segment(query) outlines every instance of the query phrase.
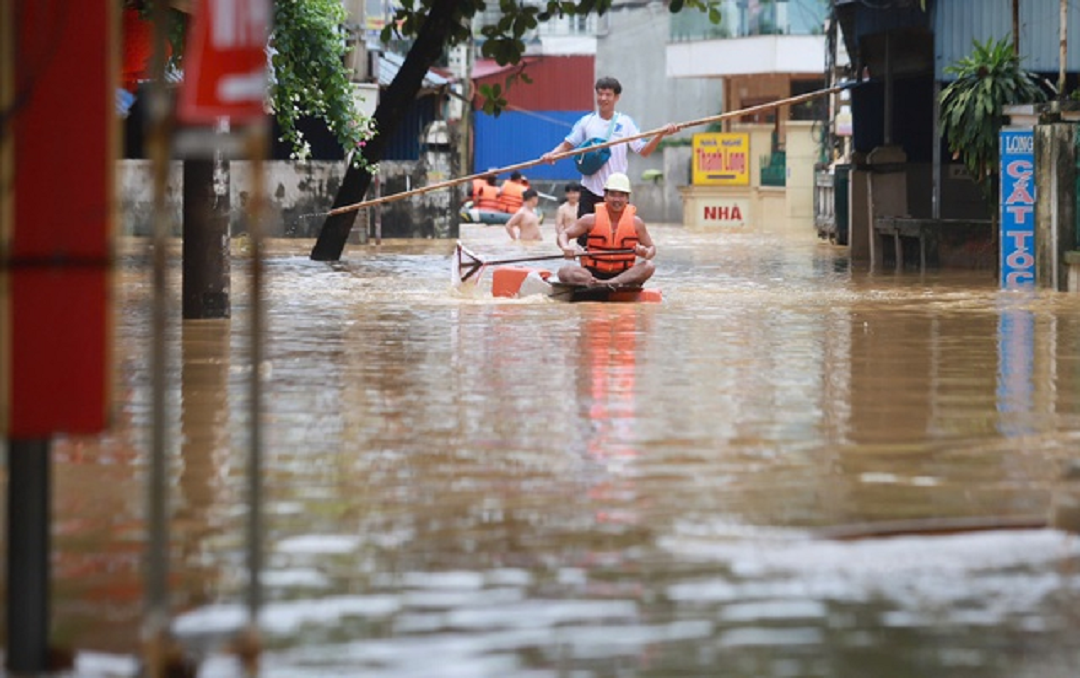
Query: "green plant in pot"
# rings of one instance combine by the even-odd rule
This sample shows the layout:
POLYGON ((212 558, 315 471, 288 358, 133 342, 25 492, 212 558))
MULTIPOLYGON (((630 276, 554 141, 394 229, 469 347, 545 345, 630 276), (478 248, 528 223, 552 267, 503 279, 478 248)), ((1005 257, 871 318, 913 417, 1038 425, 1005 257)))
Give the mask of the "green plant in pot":
POLYGON ((988 40, 984 43, 974 40, 973 53, 945 69, 946 74, 956 75, 956 79, 941 91, 941 126, 951 152, 962 161, 988 203, 992 214, 996 214, 998 187, 998 138, 1004 119, 1004 106, 1044 101, 1045 94, 1038 84, 1037 75, 1021 69, 1019 58, 1014 55, 1011 40, 988 40))

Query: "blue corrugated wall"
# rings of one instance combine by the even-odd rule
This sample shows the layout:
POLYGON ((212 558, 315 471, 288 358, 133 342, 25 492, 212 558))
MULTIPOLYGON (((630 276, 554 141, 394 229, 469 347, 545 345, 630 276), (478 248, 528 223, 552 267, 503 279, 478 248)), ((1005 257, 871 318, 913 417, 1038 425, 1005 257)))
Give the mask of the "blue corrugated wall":
POLYGON ((383 160, 414 161, 419 159, 422 143, 423 133, 427 126, 436 119, 436 106, 438 99, 432 96, 426 96, 416 100, 409 108, 393 134, 388 141, 383 156, 383 160))
MULTIPOLYGON (((972 52, 972 40, 1009 38, 1012 32, 1011 0, 939 0, 931 5, 936 47, 936 78, 950 82, 955 76, 945 74, 944 69, 972 52)), ((1022 0, 1019 4, 1021 65, 1025 70, 1057 74, 1059 67, 1060 54, 1059 31, 1059 0, 1022 0)), ((1067 72, 1074 73, 1080 70, 1080 52, 1074 46, 1076 37, 1080 32, 1080 17, 1076 0, 1070 0, 1068 18, 1067 72)))
MULTIPOLYGON (((491 168, 499 168, 535 160, 555 147, 570 131, 574 123, 589 111, 544 111, 525 113, 514 111, 507 111, 496 117, 477 112, 474 119, 476 144, 475 149, 474 170, 478 173, 491 168)), ((561 181, 579 179, 581 175, 576 172, 572 159, 564 159, 552 165, 540 164, 522 171, 528 178, 561 181)))

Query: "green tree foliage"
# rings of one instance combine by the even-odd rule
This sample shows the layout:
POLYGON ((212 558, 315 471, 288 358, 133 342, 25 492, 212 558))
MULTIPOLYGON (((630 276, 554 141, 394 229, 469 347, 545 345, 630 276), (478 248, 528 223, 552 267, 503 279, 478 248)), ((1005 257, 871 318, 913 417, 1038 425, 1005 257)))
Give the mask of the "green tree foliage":
POLYGON ((956 79, 941 91, 941 124, 951 151, 960 158, 986 198, 992 205, 996 203, 998 167, 998 138, 1003 119, 1003 108, 1007 105, 1039 102, 1046 98, 1035 75, 1022 69, 1019 60, 1013 53, 1011 38, 994 41, 991 37, 984 43, 974 41, 972 54, 945 69, 946 74, 956 75, 956 79))
POLYGON ((310 149, 295 125, 301 116, 310 115, 323 119, 346 152, 363 145, 372 135, 372 120, 360 115, 355 104, 350 76, 344 60, 347 48, 344 26, 347 15, 340 0, 275 0, 274 5, 274 26, 271 38, 273 74, 270 95, 272 109, 283 131, 283 139, 291 144, 296 158, 307 158, 310 149))

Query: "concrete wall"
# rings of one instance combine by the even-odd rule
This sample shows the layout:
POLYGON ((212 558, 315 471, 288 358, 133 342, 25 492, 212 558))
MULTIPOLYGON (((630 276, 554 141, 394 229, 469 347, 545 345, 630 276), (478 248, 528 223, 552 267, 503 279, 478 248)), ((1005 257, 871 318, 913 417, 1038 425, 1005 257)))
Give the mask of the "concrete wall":
MULTIPOLYGON (((674 79, 666 77, 666 48, 669 37, 669 11, 663 3, 650 3, 645 6, 632 6, 616 3, 606 15, 609 29, 598 38, 595 71, 596 77, 615 76, 624 87, 617 109, 631 116, 643 131, 655 129, 669 122, 681 122, 716 115, 722 109, 722 85, 720 79, 674 79)), ((682 154, 689 158, 689 149, 680 149, 671 154, 657 152, 645 159, 632 153, 630 157, 629 173, 636 191, 635 201, 643 218, 648 222, 680 222, 683 216, 678 188, 689 184, 689 171, 681 172, 682 154), (663 191, 643 184, 642 174, 647 168, 665 172, 663 191), (675 171, 674 181, 668 171, 675 171)), ((680 132, 679 137, 689 137, 705 128, 692 128, 680 132)))
POLYGON ((1036 204, 1035 209, 1036 285, 1040 288, 1062 291, 1068 291, 1071 264, 1066 261, 1065 254, 1076 249, 1077 184, 1076 149, 1077 125, 1070 123, 1036 125, 1034 130, 1035 158, 1036 204))
MULTIPOLYGON (((266 163, 267 188, 271 205, 265 229, 269 237, 316 237, 344 177, 346 166, 344 162, 316 161, 301 163, 286 161, 271 161, 266 163)), ((398 201, 391 201, 370 209, 359 210, 351 237, 353 242, 365 242, 377 210, 383 238, 455 238, 458 231, 457 214, 465 187, 455 187, 422 194, 398 201)), ((127 235, 151 235, 152 185, 148 160, 123 160, 118 163, 118 178, 121 233, 127 235)), ((419 162, 380 162, 380 193, 390 195, 450 179, 450 167, 446 154, 429 153, 419 162)), ((250 162, 234 161, 228 163, 232 234, 244 233, 244 212, 250 193, 250 162)), ((172 163, 167 190, 167 200, 175 235, 180 235, 183 182, 181 162, 172 163)), ((374 192, 369 190, 368 199, 374 198, 374 192)))
MULTIPOLYGON (((683 220, 686 225, 703 225, 701 210, 721 202, 747 204, 743 210, 746 223, 758 228, 769 228, 776 224, 804 222, 812 229, 814 222, 814 166, 819 152, 812 122, 789 122, 786 151, 786 174, 784 186, 761 186, 761 168, 770 161, 774 126, 770 124, 739 123, 732 126, 732 133, 746 133, 749 137, 749 186, 693 186, 682 191, 684 210, 683 220)), ((687 147, 684 157, 689 178, 692 149, 687 147)))
POLYGON ((789 218, 802 220, 809 224, 813 224, 814 211, 813 204, 815 164, 819 157, 818 143, 814 136, 814 128, 816 123, 808 121, 787 121, 785 146, 786 154, 786 192, 787 214, 789 218))

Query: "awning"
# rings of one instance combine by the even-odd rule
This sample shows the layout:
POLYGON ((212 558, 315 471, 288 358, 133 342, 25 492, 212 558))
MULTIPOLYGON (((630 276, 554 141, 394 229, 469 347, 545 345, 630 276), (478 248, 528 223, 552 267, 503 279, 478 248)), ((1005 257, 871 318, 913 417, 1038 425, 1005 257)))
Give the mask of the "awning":
MULTIPOLYGON (((381 87, 389 86, 399 71, 405 60, 405 56, 389 52, 381 52, 379 57, 378 72, 378 82, 381 87)), ((424 77, 422 85, 422 89, 436 89, 444 87, 453 81, 449 78, 430 68, 424 77)))
POLYGON ((513 64, 499 65, 494 59, 479 59, 474 62, 472 73, 473 80, 479 80, 511 71, 532 63, 537 60, 534 58, 524 58, 517 64, 513 64))

